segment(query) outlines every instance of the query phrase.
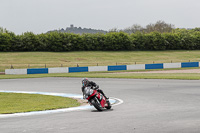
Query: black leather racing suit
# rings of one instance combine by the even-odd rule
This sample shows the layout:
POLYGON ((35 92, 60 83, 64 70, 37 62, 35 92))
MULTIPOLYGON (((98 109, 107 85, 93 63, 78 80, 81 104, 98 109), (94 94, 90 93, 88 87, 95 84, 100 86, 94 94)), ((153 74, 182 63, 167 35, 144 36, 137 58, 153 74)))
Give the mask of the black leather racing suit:
MULTIPOLYGON (((91 87, 91 89, 97 90, 99 92, 107 99, 108 99, 105 95, 103 91, 100 89, 99 90, 99 85, 98 85, 94 82, 93 81, 89 81, 88 85, 87 86, 87 87, 91 87)), ((85 87, 86 86, 82 86, 81 90, 82 88, 82 93, 84 91, 85 87)))

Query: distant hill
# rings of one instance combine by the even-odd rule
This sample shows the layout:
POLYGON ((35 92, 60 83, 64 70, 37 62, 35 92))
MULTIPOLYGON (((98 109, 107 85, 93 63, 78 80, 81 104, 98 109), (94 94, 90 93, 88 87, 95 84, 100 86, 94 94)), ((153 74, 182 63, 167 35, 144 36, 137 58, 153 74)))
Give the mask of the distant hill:
POLYGON ((99 30, 88 28, 74 27, 74 25, 70 25, 70 27, 65 28, 67 29, 62 29, 64 28, 57 30, 49 31, 46 33, 52 32, 56 32, 71 33, 79 34, 88 33, 92 33, 93 34, 98 33, 102 33, 106 34, 107 32, 108 31, 100 30, 99 30))

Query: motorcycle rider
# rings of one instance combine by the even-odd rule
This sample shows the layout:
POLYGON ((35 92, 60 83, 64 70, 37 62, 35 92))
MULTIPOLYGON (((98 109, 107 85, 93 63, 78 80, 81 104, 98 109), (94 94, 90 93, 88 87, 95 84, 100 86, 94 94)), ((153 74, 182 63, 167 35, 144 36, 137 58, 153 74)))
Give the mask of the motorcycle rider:
POLYGON ((89 81, 87 78, 83 78, 82 81, 82 92, 84 92, 85 87, 91 87, 91 89, 97 90, 99 92, 106 98, 106 101, 110 100, 109 99, 109 98, 105 96, 104 92, 100 89, 99 90, 99 85, 98 85, 94 82, 93 81, 89 81))

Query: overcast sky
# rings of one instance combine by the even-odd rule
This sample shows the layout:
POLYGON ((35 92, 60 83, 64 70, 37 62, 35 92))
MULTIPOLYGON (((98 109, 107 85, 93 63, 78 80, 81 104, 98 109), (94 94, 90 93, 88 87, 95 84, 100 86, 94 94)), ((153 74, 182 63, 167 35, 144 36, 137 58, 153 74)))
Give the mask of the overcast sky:
POLYGON ((141 26, 145 26, 150 23, 154 23, 159 20, 162 20, 168 23, 174 24, 176 28, 189 28, 200 27, 200 0, 0 0, 0 26, 14 32, 18 34, 29 31, 33 32, 37 34, 44 33, 50 30, 69 27, 71 23, 72 24, 77 27, 99 29, 108 30, 114 28, 123 29, 133 25, 134 24, 140 24, 141 26))

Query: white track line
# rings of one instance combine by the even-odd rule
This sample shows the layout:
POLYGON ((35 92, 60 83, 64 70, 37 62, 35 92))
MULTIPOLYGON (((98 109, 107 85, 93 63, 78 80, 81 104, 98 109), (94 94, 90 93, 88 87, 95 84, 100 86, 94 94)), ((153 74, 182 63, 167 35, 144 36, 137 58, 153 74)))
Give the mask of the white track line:
MULTIPOLYGON (((39 111, 35 111, 22 113, 6 114, 0 114, 0 118, 16 117, 25 116, 37 115, 46 114, 55 113, 68 112, 82 110, 86 110, 94 108, 94 107, 89 105, 85 105, 85 106, 74 107, 70 108, 59 109, 53 110, 39 111)), ((9 93, 18 93, 35 94, 48 95, 55 96, 68 97, 73 98, 77 98, 82 99, 82 95, 78 94, 74 94, 58 93, 41 92, 35 92, 19 91, 8 91, 0 90, 0 92, 9 93)), ((113 107, 114 106, 124 103, 123 102, 121 99, 116 98, 111 98, 109 99, 113 107)))
POLYGON ((123 103, 123 100, 117 98, 111 97, 109 98, 111 99, 115 99, 113 100, 119 101, 111 106, 114 106, 119 105, 123 103))

